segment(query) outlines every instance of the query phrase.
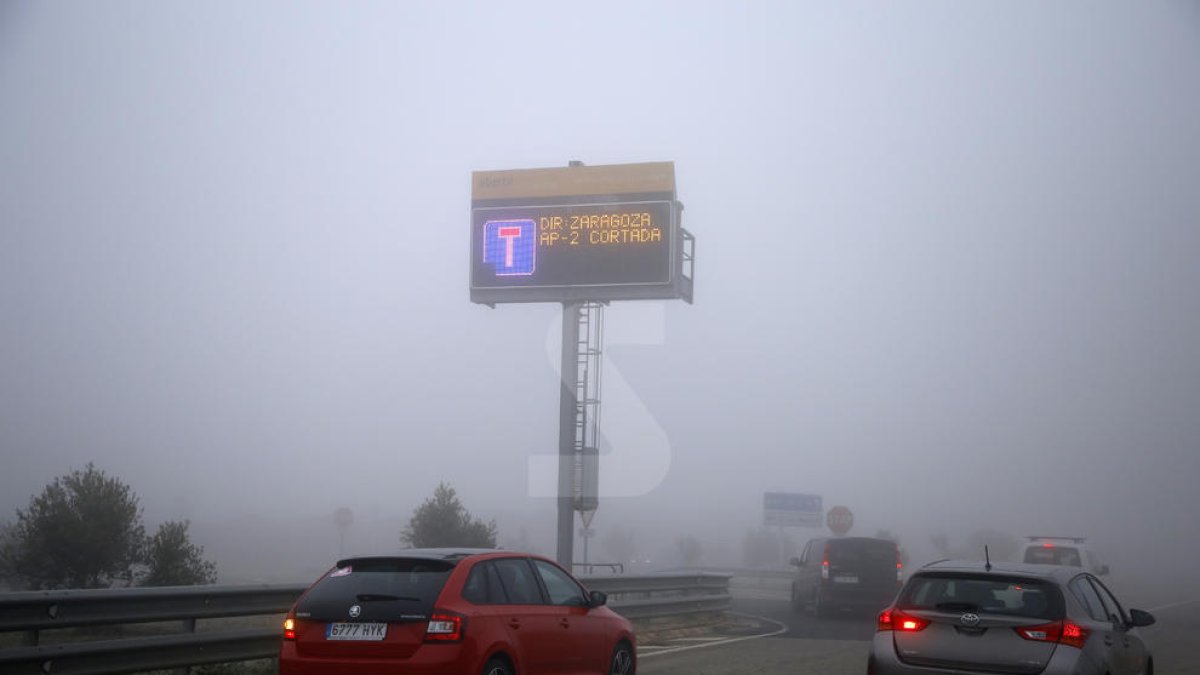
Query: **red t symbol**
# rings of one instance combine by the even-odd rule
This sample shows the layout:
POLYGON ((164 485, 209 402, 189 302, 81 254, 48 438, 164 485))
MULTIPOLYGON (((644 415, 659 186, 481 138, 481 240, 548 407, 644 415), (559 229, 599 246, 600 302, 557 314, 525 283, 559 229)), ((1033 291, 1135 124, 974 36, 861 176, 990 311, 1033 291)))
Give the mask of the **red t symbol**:
POLYGON ((498 236, 505 240, 505 267, 509 268, 513 266, 514 240, 520 237, 522 232, 522 227, 502 227, 498 228, 498 236))

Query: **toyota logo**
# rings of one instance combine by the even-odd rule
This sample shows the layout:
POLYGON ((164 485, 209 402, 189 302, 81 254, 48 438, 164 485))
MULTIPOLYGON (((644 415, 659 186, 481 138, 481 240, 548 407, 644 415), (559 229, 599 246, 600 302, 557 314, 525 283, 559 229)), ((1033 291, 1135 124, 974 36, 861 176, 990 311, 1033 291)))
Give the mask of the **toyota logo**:
POLYGON ((361 613, 361 605, 356 604, 349 607, 349 614, 350 618, 358 618, 361 613))
POLYGON ((960 618, 960 622, 965 626, 972 627, 978 625, 980 622, 980 618, 977 614, 971 613, 965 613, 960 618))

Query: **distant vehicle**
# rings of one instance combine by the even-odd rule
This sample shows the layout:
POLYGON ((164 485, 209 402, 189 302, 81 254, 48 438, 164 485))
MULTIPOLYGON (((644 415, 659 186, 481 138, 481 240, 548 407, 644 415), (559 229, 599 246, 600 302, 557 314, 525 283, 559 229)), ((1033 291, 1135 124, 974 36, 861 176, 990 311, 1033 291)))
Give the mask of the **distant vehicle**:
POLYGON ((1011 673, 1017 675, 1140 675, 1153 673, 1153 659, 1137 629, 1155 623, 1152 614, 1134 609, 1127 612, 1097 577, 1076 567, 998 563, 990 567, 981 562, 943 561, 923 567, 910 577, 893 605, 879 614, 867 670, 870 675, 934 675, 982 673, 1011 673))
POLYGON ((895 598, 902 579, 903 569, 897 544, 891 540, 865 537, 835 537, 809 540, 800 556, 791 560, 797 571, 791 586, 792 607, 798 611, 807 607, 820 619, 838 610, 855 609, 874 612, 884 607, 895 598))
POLYGON ((1110 571, 1107 565, 1100 564, 1095 554, 1086 544, 1086 537, 1061 537, 1029 536, 1021 551, 1020 560, 1026 563, 1061 565, 1081 568, 1098 575, 1107 575, 1110 571))
POLYGON ((633 675, 636 670, 636 642, 630 622, 606 607, 606 594, 589 590, 552 560, 535 555, 485 549, 412 549, 393 556, 359 557, 340 560, 299 598, 285 618, 279 661, 280 675, 434 673, 509 675, 517 673, 591 673, 609 675, 633 675))

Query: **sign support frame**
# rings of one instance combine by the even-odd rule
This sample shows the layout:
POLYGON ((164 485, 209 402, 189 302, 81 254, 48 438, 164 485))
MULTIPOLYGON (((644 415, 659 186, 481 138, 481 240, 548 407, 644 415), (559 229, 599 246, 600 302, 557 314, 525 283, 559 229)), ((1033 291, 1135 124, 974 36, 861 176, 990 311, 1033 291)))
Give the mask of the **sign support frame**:
POLYGON ((558 477, 556 561, 570 570, 573 562, 574 526, 574 516, 575 512, 573 490, 575 462, 576 419, 578 406, 574 378, 577 368, 579 344, 579 316, 584 303, 580 301, 562 303, 562 339, 560 381, 559 457, 558 477))

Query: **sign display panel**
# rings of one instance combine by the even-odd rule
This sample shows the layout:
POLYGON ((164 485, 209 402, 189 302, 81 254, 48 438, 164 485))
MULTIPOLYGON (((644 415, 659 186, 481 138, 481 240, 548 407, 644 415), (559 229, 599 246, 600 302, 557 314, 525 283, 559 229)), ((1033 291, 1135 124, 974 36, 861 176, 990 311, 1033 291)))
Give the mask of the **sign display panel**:
POLYGON ((472 179, 470 286, 471 300, 482 303, 681 298, 691 302, 694 238, 679 226, 681 207, 675 196, 674 168, 672 162, 655 163, 474 172, 472 179))
POLYGON ((472 266, 472 288, 497 288, 670 283, 673 274, 672 205, 668 201, 606 204, 585 204, 518 207, 489 207, 473 209, 472 232, 476 254, 472 266))

